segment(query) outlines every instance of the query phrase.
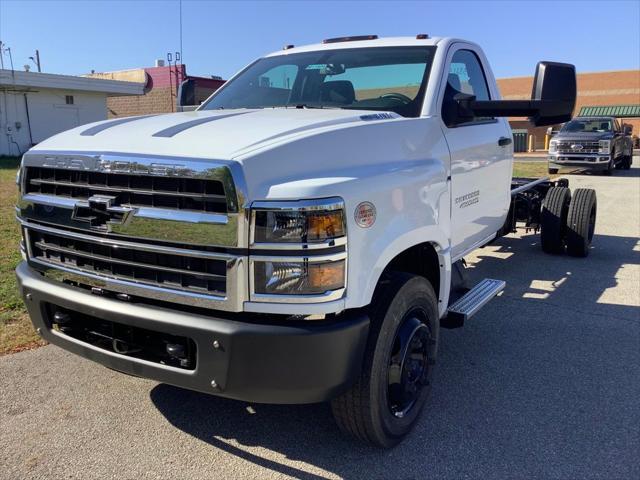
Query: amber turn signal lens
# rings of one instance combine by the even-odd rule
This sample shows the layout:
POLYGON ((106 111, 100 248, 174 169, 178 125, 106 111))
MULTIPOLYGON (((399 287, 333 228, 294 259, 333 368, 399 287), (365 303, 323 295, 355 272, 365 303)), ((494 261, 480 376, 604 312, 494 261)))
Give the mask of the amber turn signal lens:
POLYGON ((345 287, 345 268, 347 263, 343 260, 315 263, 306 260, 301 262, 285 262, 255 261, 255 280, 254 285, 255 293, 262 294, 312 295, 319 294, 345 287))
POLYGON ((323 240, 344 236, 344 229, 343 214, 342 210, 323 213, 314 214, 308 217, 308 240, 323 240))
POLYGON ((309 264, 308 270, 310 287, 314 290, 335 290, 344 287, 345 283, 345 261, 339 261, 337 262, 315 264, 309 264))

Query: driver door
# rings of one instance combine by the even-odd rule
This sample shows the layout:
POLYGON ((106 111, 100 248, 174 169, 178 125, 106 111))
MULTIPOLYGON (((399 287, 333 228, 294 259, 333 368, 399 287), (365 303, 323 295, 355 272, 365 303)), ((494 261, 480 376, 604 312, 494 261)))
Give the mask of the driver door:
POLYGON ((442 109, 443 129, 451 157, 451 239, 452 257, 454 261, 491 239, 503 225, 509 209, 513 154, 511 130, 506 119, 488 118, 478 118, 466 123, 452 124, 450 114, 454 95, 461 93, 475 95, 478 100, 499 99, 494 79, 486 65, 483 55, 470 45, 457 43, 448 53, 446 68, 446 86, 442 95, 442 109))

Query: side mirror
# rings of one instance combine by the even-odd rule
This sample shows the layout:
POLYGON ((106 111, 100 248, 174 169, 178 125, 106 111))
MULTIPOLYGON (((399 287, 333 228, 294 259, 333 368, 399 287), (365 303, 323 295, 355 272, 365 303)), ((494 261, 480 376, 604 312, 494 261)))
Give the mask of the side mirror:
POLYGON ((624 124, 622 128, 623 130, 623 134, 626 135, 631 135, 633 127, 629 124, 624 124))
POLYGON ((461 116, 466 116, 471 112, 478 117, 528 117, 535 126, 544 126, 562 123, 570 120, 575 107, 576 95, 576 82, 575 67, 570 64, 551 62, 538 62, 534 80, 531 100, 515 100, 477 101, 474 97, 457 99, 461 116))
POLYGON ((197 107, 195 99, 195 81, 192 79, 187 79, 180 83, 178 88, 176 110, 179 111, 184 111, 195 110, 197 107))
POLYGON ((538 62, 532 92, 532 104, 538 110, 529 119, 537 126, 558 124, 571 120, 576 100, 577 90, 575 69, 574 65, 552 62, 538 62))

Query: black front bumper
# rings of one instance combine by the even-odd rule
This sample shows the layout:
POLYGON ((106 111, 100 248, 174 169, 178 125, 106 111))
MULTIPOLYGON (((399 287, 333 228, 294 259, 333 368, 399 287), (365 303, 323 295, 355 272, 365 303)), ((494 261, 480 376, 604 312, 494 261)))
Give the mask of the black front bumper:
POLYGON ((16 269, 19 284, 34 326, 47 341, 79 355, 120 371, 189 389, 241 400, 262 403, 311 403, 329 400, 347 389, 359 373, 368 332, 369 319, 362 311, 345 313, 332 322, 300 321, 289 324, 281 322, 272 324, 243 322, 133 303, 97 296, 83 290, 48 280, 23 262, 16 269), (56 308, 86 316, 171 336, 186 337, 195 343, 195 369, 187 370, 103 349, 53 329, 52 315, 56 308))

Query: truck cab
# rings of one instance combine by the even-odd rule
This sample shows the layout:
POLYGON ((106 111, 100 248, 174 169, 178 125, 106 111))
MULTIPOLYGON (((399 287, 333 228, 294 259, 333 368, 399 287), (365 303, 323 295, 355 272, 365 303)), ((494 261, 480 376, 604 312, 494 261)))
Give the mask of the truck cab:
POLYGON ((17 268, 19 283, 35 328, 49 342, 117 370, 228 398, 265 403, 304 403, 330 401, 340 428, 367 442, 388 448, 403 439, 418 418, 431 386, 441 323, 461 323, 505 287, 502 281, 487 279, 460 297, 457 278, 465 254, 514 229, 517 220, 547 232, 546 246, 587 253, 595 215, 594 196, 582 234, 573 244, 564 232, 571 211, 565 184, 511 181, 513 153, 507 116, 526 115, 538 126, 569 120, 575 101, 575 72, 571 64, 539 63, 531 101, 502 101, 489 65, 480 47, 466 40, 420 36, 383 39, 372 36, 329 39, 318 45, 286 48, 252 62, 193 112, 113 119, 79 127, 46 140, 24 155, 19 175, 17 215, 23 234, 23 262, 17 268), (542 207, 546 191, 554 191, 553 202, 542 207))

